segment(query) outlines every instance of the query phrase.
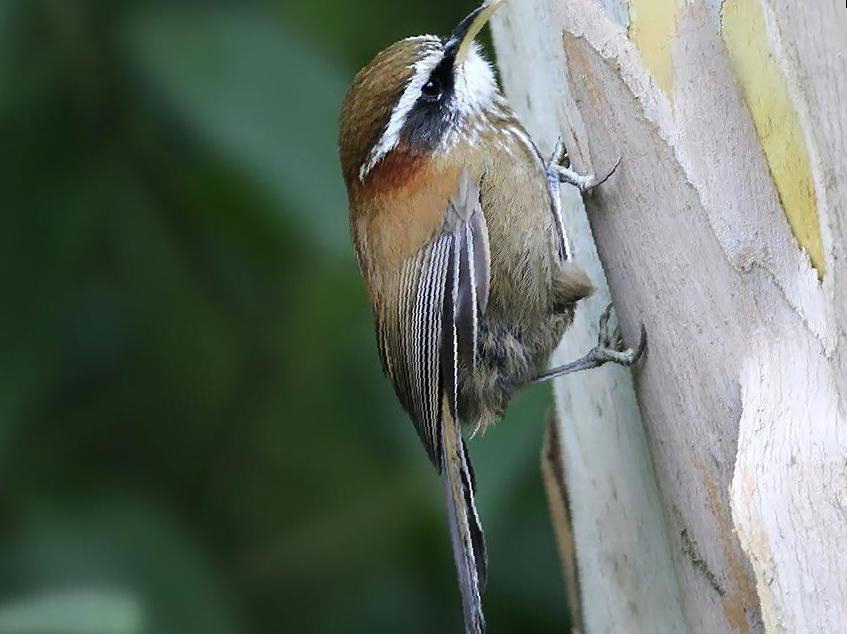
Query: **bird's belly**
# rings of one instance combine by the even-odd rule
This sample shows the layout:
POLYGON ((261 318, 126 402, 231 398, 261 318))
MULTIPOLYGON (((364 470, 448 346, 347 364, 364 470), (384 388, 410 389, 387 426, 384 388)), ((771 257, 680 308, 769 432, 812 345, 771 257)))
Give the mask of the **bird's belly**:
POLYGON ((539 178, 526 183, 521 196, 495 207, 485 206, 491 253, 491 279, 487 310, 480 320, 476 366, 473 372, 464 369, 460 383, 460 415, 469 425, 483 427, 501 415, 516 391, 547 366, 550 355, 560 340, 569 322, 572 311, 560 312, 554 308, 553 279, 559 272, 558 247, 552 225, 552 218, 545 181, 539 178), (487 213, 492 209, 497 209, 498 213, 487 213))
POLYGON ((550 357, 571 321, 573 313, 571 309, 565 312, 535 311, 519 321, 500 313, 488 314, 480 320, 476 364, 473 371, 462 367, 459 387, 460 391, 459 409, 461 418, 473 427, 484 427, 502 415, 514 394, 535 376, 546 368, 550 357))

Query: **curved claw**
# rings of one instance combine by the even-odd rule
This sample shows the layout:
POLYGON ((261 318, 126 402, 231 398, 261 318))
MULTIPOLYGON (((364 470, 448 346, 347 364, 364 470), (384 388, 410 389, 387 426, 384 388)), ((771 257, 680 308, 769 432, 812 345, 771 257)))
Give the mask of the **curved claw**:
POLYGON ((589 186, 588 189, 591 190, 602 184, 608 180, 614 173, 620 164, 622 160, 622 155, 619 155, 615 163, 611 169, 603 177, 595 178, 589 186))
MULTIPOLYGON (((551 163, 547 166, 548 172, 552 178, 558 177, 559 182, 567 183, 576 187, 585 194, 591 195, 595 188, 602 184, 614 173, 621 162, 622 158, 620 155, 611 170, 599 179, 591 174, 583 175, 575 171, 569 167, 554 163, 551 158, 551 163)), ((563 146, 558 145, 554 154, 554 158, 560 153, 563 146)), ((567 160, 569 165, 566 152, 562 160, 567 160)))
POLYGON ((646 348, 647 341, 647 337, 646 328, 642 322, 640 330, 640 337, 638 346, 634 350, 634 354, 632 360, 632 365, 638 362, 642 356, 646 348))
POLYGON ((645 325, 641 325, 639 344, 634 348, 627 347, 618 326, 610 333, 608 324, 613 304, 609 304, 601 315, 599 322, 599 329, 598 344, 591 352, 593 359, 601 363, 613 362, 623 366, 628 367, 637 363, 643 355, 647 342, 645 325))

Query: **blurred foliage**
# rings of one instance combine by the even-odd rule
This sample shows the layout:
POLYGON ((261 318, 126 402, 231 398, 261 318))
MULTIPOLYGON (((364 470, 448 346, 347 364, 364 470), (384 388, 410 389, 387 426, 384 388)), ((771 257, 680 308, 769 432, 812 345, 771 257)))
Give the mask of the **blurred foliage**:
MULTIPOLYGON (((411 33, 448 31, 471 4, 321 1, 219 3, 110 0, 88 2, 5 0, 0 5, 0 129, 4 201, 0 237, 0 290, 5 301, 0 320, 0 634, 23 632, 224 634, 254 632, 459 632, 461 614, 438 481, 379 369, 370 318, 347 236, 346 204, 334 147, 339 101, 354 72, 385 44, 411 33)), ((481 511, 490 539, 491 573, 486 602, 491 632, 565 631, 562 587, 537 464, 548 391, 541 386, 519 396, 502 425, 471 445, 479 478, 481 511)))
POLYGON ((0 631, 9 634, 29 634, 36 632, 63 634, 138 634, 143 631, 139 608, 132 600, 113 592, 78 591, 52 595, 43 595, 27 601, 9 602, 0 609, 0 631))

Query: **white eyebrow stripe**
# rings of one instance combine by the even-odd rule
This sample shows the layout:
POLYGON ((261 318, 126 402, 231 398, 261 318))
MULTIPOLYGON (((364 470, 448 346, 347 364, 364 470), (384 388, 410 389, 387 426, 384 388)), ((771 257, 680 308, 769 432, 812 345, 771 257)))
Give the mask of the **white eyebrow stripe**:
POLYGON ((375 165, 398 144, 399 137, 408 115, 420 95, 421 89, 428 79, 432 71, 443 58, 443 50, 438 48, 414 64, 414 74, 408 82, 402 95, 392 111, 391 116, 384 132, 377 143, 370 152, 367 159, 359 169, 359 178, 361 182, 375 165))

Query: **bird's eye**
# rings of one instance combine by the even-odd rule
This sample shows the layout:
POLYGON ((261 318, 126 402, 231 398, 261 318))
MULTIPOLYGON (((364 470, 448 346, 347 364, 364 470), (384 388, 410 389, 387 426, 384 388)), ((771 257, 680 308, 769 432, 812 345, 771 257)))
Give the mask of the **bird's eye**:
POLYGON ((441 88, 439 80, 432 78, 422 88, 421 93, 423 98, 428 101, 436 101, 441 95, 441 88))

